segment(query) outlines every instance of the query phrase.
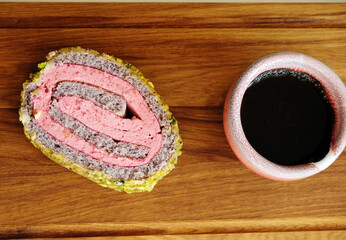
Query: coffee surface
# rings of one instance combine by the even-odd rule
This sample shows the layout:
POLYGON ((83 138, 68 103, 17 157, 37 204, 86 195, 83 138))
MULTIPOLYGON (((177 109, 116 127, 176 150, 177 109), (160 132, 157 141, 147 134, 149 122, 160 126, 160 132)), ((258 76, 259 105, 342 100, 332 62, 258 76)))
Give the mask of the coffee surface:
POLYGON ((244 132, 249 142, 256 151, 268 160, 281 165, 295 165, 319 161, 328 153, 330 146, 331 136, 334 120, 334 113, 323 87, 319 82, 308 74, 285 69, 275 69, 260 74, 250 85, 246 91, 243 98, 241 108, 241 120, 244 132))

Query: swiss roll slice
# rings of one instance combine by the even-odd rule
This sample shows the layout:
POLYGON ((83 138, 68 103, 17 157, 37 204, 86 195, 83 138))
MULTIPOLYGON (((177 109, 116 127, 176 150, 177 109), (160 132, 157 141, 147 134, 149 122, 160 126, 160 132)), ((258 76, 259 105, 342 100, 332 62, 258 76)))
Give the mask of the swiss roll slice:
POLYGON ((39 64, 39 70, 30 76, 30 80, 24 83, 21 97, 20 120, 24 126, 24 132, 34 146, 41 150, 48 158, 65 167, 103 186, 128 193, 150 191, 158 181, 172 170, 177 162, 177 157, 181 154, 182 140, 179 134, 177 122, 162 99, 154 90, 154 86, 133 66, 117 58, 88 49, 84 49, 80 47, 72 47, 50 52, 47 57, 47 61, 39 64))

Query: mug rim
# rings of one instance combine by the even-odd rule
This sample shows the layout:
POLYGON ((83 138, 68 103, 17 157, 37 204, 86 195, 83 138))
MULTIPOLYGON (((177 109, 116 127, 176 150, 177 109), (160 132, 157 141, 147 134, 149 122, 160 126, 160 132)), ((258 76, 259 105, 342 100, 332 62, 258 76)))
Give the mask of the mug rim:
POLYGON ((273 180, 286 181, 295 180, 308 177, 322 171, 331 165, 342 152, 346 144, 346 90, 345 86, 339 77, 326 65, 313 57, 299 53, 291 52, 282 52, 265 56, 255 62, 246 69, 240 77, 230 89, 227 95, 224 106, 223 119, 224 128, 227 139, 232 149, 240 161, 251 170, 262 176, 273 180), (240 117, 240 110, 243 97, 247 88, 254 79, 263 72, 279 68, 283 68, 306 73, 318 80, 324 87, 331 105, 334 110, 335 119, 332 132, 332 138, 329 151, 325 157, 317 162, 291 166, 285 166, 274 163, 260 155, 251 145, 248 141, 243 130, 240 117))

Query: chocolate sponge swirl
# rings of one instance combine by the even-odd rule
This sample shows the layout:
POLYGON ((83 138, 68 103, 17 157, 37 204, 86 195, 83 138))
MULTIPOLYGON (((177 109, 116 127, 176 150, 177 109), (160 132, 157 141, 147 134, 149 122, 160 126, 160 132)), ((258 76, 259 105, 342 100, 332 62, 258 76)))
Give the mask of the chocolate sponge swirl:
POLYGON ((100 54, 95 51, 78 47, 63 49, 49 53, 46 62, 39 64, 40 70, 31 76, 31 80, 27 81, 23 86, 22 99, 20 111, 20 119, 24 126, 24 132, 31 142, 47 156, 61 165, 103 186, 121 191, 132 192, 150 191, 159 180, 173 169, 180 154, 182 144, 176 120, 171 116, 168 107, 154 90, 152 83, 148 82, 137 69, 121 60, 105 54, 100 54))
POLYGON ((62 96, 69 95, 74 95, 86 99, 91 100, 92 102, 105 109, 113 111, 116 114, 120 116, 124 116, 126 112, 126 101, 122 97, 112 93, 106 91, 102 89, 77 82, 69 82, 61 82, 57 85, 53 95, 54 98, 58 98, 62 96))

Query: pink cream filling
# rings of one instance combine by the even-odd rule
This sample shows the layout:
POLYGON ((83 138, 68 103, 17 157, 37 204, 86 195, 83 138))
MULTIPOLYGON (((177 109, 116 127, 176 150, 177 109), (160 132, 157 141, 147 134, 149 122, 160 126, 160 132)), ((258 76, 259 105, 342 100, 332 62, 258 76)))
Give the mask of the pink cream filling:
POLYGON ((33 102, 34 113, 39 113, 36 122, 48 133, 64 144, 84 153, 100 161, 119 166, 140 166, 149 163, 161 147, 162 141, 159 122, 145 101, 136 88, 124 80, 105 72, 89 67, 78 65, 68 64, 64 64, 59 66, 57 65, 45 71, 41 76, 38 89, 40 89, 34 97, 33 102), (54 121, 49 114, 49 110, 52 96, 52 90, 60 81, 73 81, 92 85, 121 96, 126 100, 127 107, 133 110, 139 118, 124 119, 111 112, 100 107, 88 100, 73 96, 64 96, 59 99, 58 108, 65 114, 78 120, 89 128, 106 135, 118 141, 131 143, 148 147, 149 151, 148 155, 142 159, 136 159, 113 155, 97 147, 76 135, 63 126, 54 121))

